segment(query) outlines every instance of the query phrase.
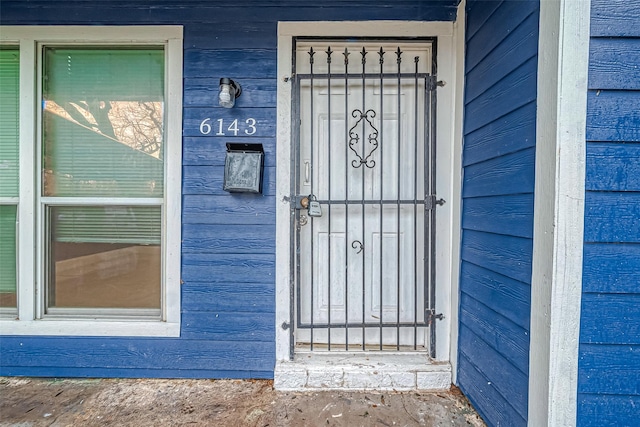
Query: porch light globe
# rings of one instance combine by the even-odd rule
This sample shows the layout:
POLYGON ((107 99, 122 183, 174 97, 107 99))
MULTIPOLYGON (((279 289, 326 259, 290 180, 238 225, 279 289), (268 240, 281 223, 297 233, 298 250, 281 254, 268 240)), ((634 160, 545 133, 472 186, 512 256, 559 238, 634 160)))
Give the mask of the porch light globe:
POLYGON ((219 101, 219 106, 226 108, 230 108, 234 107, 235 103, 235 99, 239 96, 241 91, 240 87, 237 83, 232 80, 228 78, 220 78, 219 101))

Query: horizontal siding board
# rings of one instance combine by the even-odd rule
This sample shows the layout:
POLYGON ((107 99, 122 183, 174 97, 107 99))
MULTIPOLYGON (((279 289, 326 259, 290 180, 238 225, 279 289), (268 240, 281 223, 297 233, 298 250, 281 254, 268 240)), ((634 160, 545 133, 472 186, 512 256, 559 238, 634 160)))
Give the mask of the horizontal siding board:
POLYGON ((637 426, 640 406, 640 396, 631 396, 596 394, 583 394, 578 394, 577 424, 581 427, 608 427, 637 426))
POLYGON ((464 199, 462 215, 462 227, 466 229, 531 238, 533 237, 533 194, 517 194, 513 195, 469 198, 464 199))
POLYGON ((532 240, 523 238, 464 230, 462 238, 461 251, 461 259, 522 282, 531 283, 531 265, 533 244, 532 240))
MULTIPOLYGON (((588 87, 591 89, 640 90, 640 38, 614 38, 610 39, 592 39, 590 45, 589 72, 588 87)), ((640 7, 635 13, 640 14, 640 7)))
POLYGON ((584 238, 585 242, 617 242, 640 243, 640 192, 587 192, 585 200, 585 225, 584 238))
POLYGON ((539 13, 535 12, 529 16, 516 28, 490 53, 472 70, 467 74, 465 90, 465 98, 467 103, 475 98, 500 81, 507 75, 512 72, 525 62, 537 54, 539 13))
POLYGON ((259 254, 253 254, 249 257, 244 254, 197 254, 184 254, 182 258, 182 281, 209 282, 213 283, 224 282, 253 283, 262 283, 267 280, 272 281, 275 276, 275 255, 259 254))
POLYGON ((640 0, 591 0, 591 20, 590 29, 592 37, 640 37, 640 5, 640 0))
POLYGON ((276 145, 275 138, 257 138, 253 137, 249 138, 238 138, 240 141, 235 141, 236 137, 212 136, 201 136, 199 137, 187 137, 183 138, 183 155, 182 160, 184 166, 224 166, 227 149, 226 144, 239 142, 243 143, 262 144, 265 153, 264 160, 266 167, 274 167, 276 164, 276 145))
POLYGON ((520 417, 526 419, 527 413, 528 382, 525 374, 519 371, 512 363, 497 352, 490 346, 476 335, 462 323, 459 332, 459 339, 465 349, 472 349, 472 353, 463 353, 475 367, 481 372, 491 386, 495 388, 502 400, 506 401, 509 406, 513 407, 520 417))
POLYGON ((207 339, 217 341, 231 341, 275 343, 275 313, 233 312, 217 311, 215 312, 184 312, 182 318, 181 337, 185 339, 207 339))
MULTIPOLYGON (((183 166, 183 172, 182 193, 185 195, 227 195, 230 193, 223 190, 224 178, 224 166, 183 166)), ((276 187, 276 172, 275 167, 265 167, 263 174, 263 182, 262 193, 252 193, 256 199, 265 196, 271 196, 275 195, 276 187)))
POLYGON ((638 285, 640 281, 640 244, 613 244, 601 243, 595 244, 591 243, 584 246, 583 292, 624 293, 633 293, 638 292, 638 285))
MULTIPOLYGON (((466 66, 467 72, 473 69, 483 58, 504 41, 507 36, 522 22, 530 15, 539 9, 539 2, 534 0, 525 0, 521 1, 504 1, 500 5, 482 25, 482 28, 475 32, 472 37, 467 39, 467 53, 466 66)), ((473 19, 470 16, 468 19, 473 23, 473 19)))
MULTIPOLYGON (((233 79, 241 86, 242 90, 241 96, 236 99, 235 108, 260 107, 272 107, 276 105, 276 95, 277 81, 274 79, 248 79, 238 80, 234 75, 233 79)), ((197 107, 205 108, 218 107, 218 102, 219 84, 220 78, 212 78, 189 78, 184 80, 184 107, 188 108, 197 107)))
POLYGON ((588 141, 601 141, 640 142, 640 99, 640 91, 599 91, 589 90, 587 97, 587 124, 586 135, 588 141))
POLYGON ((461 265, 460 279, 461 292, 489 307, 499 315, 510 320, 522 328, 528 330, 530 322, 530 306, 531 292, 530 285, 510 278, 473 264, 463 261, 461 265))
POLYGON ((508 400, 498 393, 494 384, 485 377, 470 361, 464 354, 460 354, 458 360, 459 366, 458 383, 465 396, 467 397, 488 425, 496 426, 525 427, 527 424, 526 419, 519 415, 513 407, 509 405, 508 400))
POLYGON ((467 134, 488 124, 536 99, 537 81, 537 56, 528 60, 515 70, 472 101, 466 104, 465 111, 464 133, 467 134))
POLYGON ((627 143, 626 144, 589 142, 587 146, 586 169, 586 190, 605 191, 629 191, 640 192, 640 144, 634 143, 627 143))
POLYGON ((254 283, 220 282, 213 283, 209 282, 185 282, 182 286, 182 308, 183 312, 203 311, 212 312, 220 311, 254 313, 273 313, 275 309, 275 283, 254 283))
POLYGON ((614 345, 586 344, 582 343, 579 349, 579 374, 580 378, 579 393, 626 394, 640 395, 640 345, 614 345))
POLYGON ((183 195, 183 213, 182 224, 237 224, 248 225, 275 224, 275 197, 262 197, 256 194, 228 193, 222 196, 188 195, 183 195))
POLYGON ((220 129, 218 120, 222 119, 224 137, 230 142, 249 142, 253 138, 275 137, 276 131, 276 108, 255 108, 248 106, 244 108, 237 107, 230 109, 220 107, 202 108, 188 108, 184 109, 183 128, 183 136, 189 137, 208 136, 216 136, 220 129), (229 126, 235 125, 234 120, 238 120, 237 125, 238 130, 229 130, 229 126), (210 119, 204 126, 203 123, 206 119, 210 119), (210 131, 206 125, 212 126, 210 131), (255 129, 250 127, 255 125, 255 129))
MULTIPOLYGON (((184 30, 184 45, 186 49, 214 49, 237 50, 249 46, 254 49, 277 49, 277 22, 264 15, 259 17, 251 15, 246 12, 242 14, 242 20, 235 19, 229 20, 219 18, 228 14, 228 7, 219 7, 216 15, 201 15, 201 17, 210 16, 210 22, 200 22, 196 25, 187 25, 184 30), (212 28, 215 24, 215 32, 212 38, 212 28)), ((200 6, 194 10, 202 10, 200 6)), ((254 9, 250 6, 245 9, 254 9)), ((259 12, 264 14, 264 9, 259 12)))
POLYGON ((155 369, 151 368, 143 369, 109 368, 94 367, 86 368, 65 367, 53 369, 47 366, 32 367, 12 366, 0 366, 0 376, 18 376, 52 378, 162 378, 169 379, 182 378, 205 379, 274 379, 273 370, 256 371, 250 370, 219 370, 213 369, 209 370, 189 369, 155 369))
POLYGON ((250 342, 150 338, 97 338, 77 337, 9 337, 3 336, 0 357, 0 366, 40 367, 47 366, 52 370, 71 368, 147 369, 151 367, 158 369, 182 369, 239 371, 252 370, 262 371, 273 370, 275 362, 275 343, 250 342))
POLYGON ((535 155, 535 148, 529 148, 524 150, 506 155, 468 166, 464 169, 463 192, 463 198, 474 197, 493 196, 513 194, 532 193, 534 189, 535 155))
POLYGON ((264 49, 212 50, 186 49, 184 53, 184 78, 209 78, 213 76, 229 76, 236 80, 245 79, 276 78, 276 68, 277 54, 276 50, 264 49))
POLYGON ((190 253, 235 254, 275 254, 275 226, 271 224, 250 226, 242 225, 218 225, 184 224, 182 231, 182 254, 190 253))
MULTIPOLYGON (((171 0, 164 2, 138 1, 133 3, 120 1, 103 2, 99 8, 86 2, 64 1, 64 8, 52 1, 37 1, 21 2, 5 0, 0 2, 3 19, 10 23, 41 23, 58 22, 66 24, 74 22, 90 23, 92 19, 100 23, 112 24, 124 21, 150 22, 199 22, 210 24, 227 21, 230 9, 234 11, 234 18, 231 22, 243 22, 243 17, 250 22, 271 19, 273 23, 279 20, 308 20, 311 15, 316 20, 354 20, 365 19, 454 21, 456 16, 456 2, 448 0, 425 3, 417 0, 390 3, 386 1, 356 2, 349 2, 325 0, 312 3, 278 2, 212 2, 171 0)), ((208 25, 212 33, 216 34, 216 26, 208 25)), ((228 31, 224 31, 224 36, 233 35, 228 31)))
POLYGON ((465 35, 467 40, 473 37, 477 31, 483 28, 483 25, 492 14, 496 11, 503 1, 503 0, 470 0, 466 2, 467 19, 465 35))
POLYGON ((580 342, 587 343, 623 344, 640 346, 640 287, 637 294, 595 294, 587 293, 582 296, 580 342))
POLYGON ((462 293, 461 297, 460 322, 493 349, 512 364, 525 376, 528 371, 529 347, 529 336, 526 330, 503 317, 487 306, 462 293))
POLYGON ((529 103, 490 123, 464 136, 463 167, 535 146, 536 118, 536 101, 529 103))

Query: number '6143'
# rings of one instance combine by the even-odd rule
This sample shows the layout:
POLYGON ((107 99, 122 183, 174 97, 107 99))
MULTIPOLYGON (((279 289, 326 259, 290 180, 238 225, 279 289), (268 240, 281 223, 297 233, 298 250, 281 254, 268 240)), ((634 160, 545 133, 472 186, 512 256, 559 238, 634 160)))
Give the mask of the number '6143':
POLYGON ((216 131, 215 136, 221 136, 232 135, 236 136, 240 134, 249 135, 255 134, 257 130, 256 125, 256 119, 252 118, 248 118, 242 123, 237 119, 235 119, 229 123, 230 120, 218 119, 214 123, 211 118, 205 118, 200 124, 199 130, 201 134, 208 135, 215 131, 216 131))

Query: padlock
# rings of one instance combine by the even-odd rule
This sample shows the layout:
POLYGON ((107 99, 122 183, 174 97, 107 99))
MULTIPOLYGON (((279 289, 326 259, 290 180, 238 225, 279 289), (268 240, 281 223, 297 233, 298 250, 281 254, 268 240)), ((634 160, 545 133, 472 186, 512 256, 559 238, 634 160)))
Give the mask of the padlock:
POLYGON ((315 196, 311 195, 309 197, 308 215, 311 217, 321 217, 322 215, 321 205, 320 204, 317 200, 315 196))

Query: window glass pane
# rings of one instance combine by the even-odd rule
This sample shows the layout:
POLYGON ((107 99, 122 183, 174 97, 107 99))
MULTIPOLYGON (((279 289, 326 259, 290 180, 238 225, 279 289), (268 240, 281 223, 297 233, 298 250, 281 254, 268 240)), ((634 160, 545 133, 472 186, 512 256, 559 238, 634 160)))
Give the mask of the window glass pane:
POLYGON ((16 266, 17 262, 16 255, 16 219, 17 205, 0 205, 0 307, 6 308, 7 307, 16 308, 16 266))
POLYGON ((19 114, 19 50, 12 48, 1 48, 0 53, 0 197, 18 197, 18 192, 19 114))
POLYGON ((113 197, 162 197, 164 172, 163 158, 164 84, 164 51, 160 49, 138 48, 64 48, 46 47, 44 51, 43 90, 43 196, 113 197))
POLYGON ((48 226, 50 238, 48 248, 48 308, 160 308, 161 298, 161 206, 49 206, 48 211, 48 226))

